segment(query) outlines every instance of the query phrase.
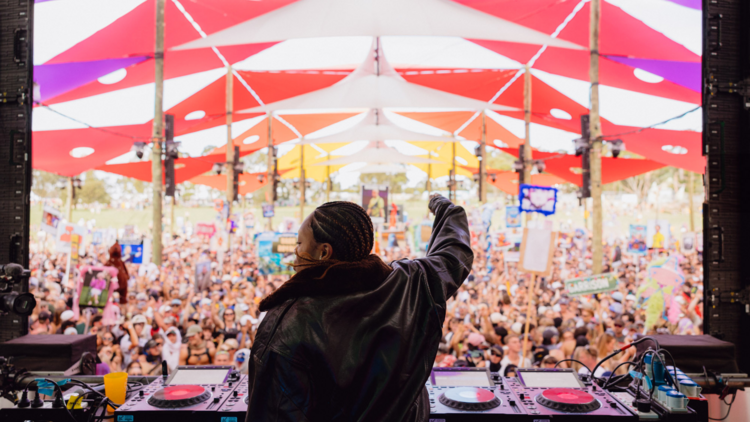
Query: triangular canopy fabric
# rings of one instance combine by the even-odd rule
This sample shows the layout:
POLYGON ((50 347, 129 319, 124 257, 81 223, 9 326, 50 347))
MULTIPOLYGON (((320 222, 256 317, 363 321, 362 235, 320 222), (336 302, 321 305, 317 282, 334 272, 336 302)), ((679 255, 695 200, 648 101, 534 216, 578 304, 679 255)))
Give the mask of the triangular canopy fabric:
MULTIPOLYGON (((550 0, 498 1, 472 0, 454 0, 460 3, 547 34, 552 34, 564 23, 564 27, 559 33, 557 40, 566 40, 581 46, 589 47, 590 2, 550 0)), ((672 40, 616 6, 606 1, 601 1, 601 9, 600 54, 661 60, 700 62, 700 57, 680 44, 672 40)), ((480 37, 464 37, 480 39, 480 37)))
MULTIPOLYGON (((462 130, 457 134, 465 139, 480 142, 482 134, 482 116, 474 112, 458 111, 453 111, 449 112, 399 112, 400 115, 435 127, 451 133, 462 130), (467 126, 465 123, 473 118, 467 126)), ((524 143, 524 139, 519 138, 487 115, 485 121, 486 141, 488 145, 504 146, 515 148, 524 143)))
POLYGON ((302 143, 310 143, 321 144, 341 142, 348 142, 362 140, 373 141, 396 140, 416 140, 451 141, 453 137, 445 136, 437 136, 424 134, 412 131, 402 128, 391 122, 382 110, 370 110, 364 118, 364 119, 351 128, 335 134, 316 138, 309 138, 302 141, 302 143))
MULTIPOLYGON (((175 182, 179 184, 211 170, 214 164, 226 162, 226 155, 222 154, 213 154, 199 157, 193 157, 179 158, 175 160, 175 182)), ((152 181, 152 161, 141 161, 139 162, 106 165, 96 168, 99 170, 143 181, 148 182, 152 181)), ((162 164, 162 169, 163 181, 165 176, 164 167, 162 164)), ((241 154, 241 156, 249 154, 249 151, 241 154)), ((226 176, 224 178, 226 184, 226 176)))
POLYGON ((372 48, 366 59, 361 65, 345 78, 328 88, 312 92, 261 106, 239 111, 248 112, 300 109, 365 108, 371 109, 424 107, 433 108, 459 108, 480 110, 487 108, 510 111, 517 108, 491 104, 442 91, 409 83, 388 63, 382 51, 382 46, 375 40, 372 48))
MULTIPOLYGON (((602 173, 602 184, 607 184, 622 180, 652 171, 664 167, 663 164, 651 160, 605 157, 601 157, 602 163, 601 162, 602 173)), ((543 159, 545 164, 545 172, 552 174, 578 186, 582 186, 582 175, 580 174, 582 163, 582 158, 574 155, 533 151, 532 156, 533 159, 543 159)), ((501 150, 518 158, 519 154, 519 149, 501 148, 501 150)))
MULTIPOLYGON (((506 171, 504 172, 493 172, 487 176, 487 182, 506 193, 510 195, 518 195, 519 191, 519 177, 518 173, 511 171, 506 171)), ((533 174, 531 177, 531 185, 544 186, 548 187, 565 183, 565 180, 551 174, 533 174)))
MULTIPOLYGON (((307 70, 303 71, 292 70, 268 72, 234 71, 232 84, 233 102, 233 110, 237 110, 261 105, 258 100, 265 102, 274 102, 330 86, 346 77, 351 72, 336 70, 307 70)), ((191 120, 201 116, 211 116, 226 115, 226 87, 227 79, 224 75, 196 93, 168 110, 169 114, 175 115, 175 121, 191 120)), ((243 113, 234 113, 234 118, 243 119, 243 113)))
MULTIPOLYGON (((416 70, 401 71, 404 77, 409 82, 449 92, 458 95, 462 95, 482 101, 491 101, 494 97, 494 104, 515 108, 517 111, 498 111, 498 113, 523 119, 524 89, 524 78, 520 77, 508 86, 517 70, 479 69, 422 69, 416 70), (502 91, 501 95, 496 94, 502 91)), ((533 117, 544 118, 557 122, 559 127, 569 131, 580 132, 580 116, 590 113, 588 109, 561 93, 538 78, 532 75, 531 104, 533 117)))
POLYGON ((351 172, 357 172, 361 174, 379 174, 383 173, 388 174, 393 174, 406 173, 409 169, 410 165, 400 164, 368 164, 363 167, 352 169, 351 172))
MULTIPOLYGON (((294 146, 291 150, 278 159, 277 163, 279 171, 284 170, 283 179, 290 179, 299 178, 301 173, 300 171, 301 167, 305 168, 305 178, 321 182, 327 179, 329 176, 345 166, 344 164, 339 165, 317 166, 316 164, 321 163, 330 159, 340 157, 322 153, 311 145, 298 145, 294 146), (304 165, 300 166, 301 148, 304 148, 304 165)), ((343 143, 335 144, 324 144, 318 147, 329 153, 346 145, 343 143)))
POLYGON ((543 33, 522 26, 461 5, 449 0, 300 0, 292 4, 226 29, 203 39, 181 45, 178 49, 184 49, 278 41, 296 38, 358 36, 447 36, 520 42, 540 45, 544 44, 568 48, 581 48, 580 46, 566 41, 554 39, 543 33))
MULTIPOLYGON (((264 171, 259 173, 244 173, 239 175, 238 192, 239 195, 244 195, 254 192, 267 184, 268 180, 264 171)), ((196 184, 208 186, 221 191, 226 191, 227 187, 227 175, 202 175, 190 179, 189 182, 196 184)))
POLYGON ((405 164, 416 163, 433 163, 437 164, 441 162, 436 160, 403 154, 395 149, 387 146, 381 141, 371 142, 366 148, 353 154, 321 162, 314 165, 321 166, 343 164, 349 164, 359 162, 365 162, 371 164, 386 164, 401 163, 405 164))
MULTIPOLYGON (((304 136, 351 117, 358 113, 323 113, 321 114, 293 114, 273 116, 272 131, 273 144, 278 145, 282 143, 294 140, 299 138, 298 133, 304 136), (279 120, 282 119, 297 131, 296 132, 279 120)), ((268 118, 265 118, 252 127, 233 139, 234 146, 239 146, 241 151, 248 149, 254 150, 258 147, 262 148, 268 146, 268 118)), ((219 153, 227 151, 225 146, 221 146, 213 150, 212 153, 219 153)), ((241 116, 236 113, 235 116, 241 116)))
MULTIPOLYGON (((700 62, 682 62, 648 59, 633 59, 617 56, 601 56, 599 73, 600 77, 600 84, 642 93, 696 104, 700 103, 700 89, 695 90, 697 84, 699 87, 701 77, 700 62), (639 69, 654 73, 657 77, 645 78, 639 69), (661 82, 658 77, 664 78, 661 82)), ((555 48, 548 48, 533 62, 533 68, 557 75, 588 82, 590 57, 588 51, 577 51, 555 48)), ((535 46, 514 43, 479 40, 470 40, 479 45, 504 56, 522 63, 528 63, 540 50, 535 46)))
POLYGON ((86 171, 99 166, 112 159, 128 152, 135 141, 149 142, 151 138, 152 125, 150 122, 145 124, 99 128, 90 128, 44 131, 35 131, 32 135, 32 159, 33 168, 68 177, 76 176, 86 171))

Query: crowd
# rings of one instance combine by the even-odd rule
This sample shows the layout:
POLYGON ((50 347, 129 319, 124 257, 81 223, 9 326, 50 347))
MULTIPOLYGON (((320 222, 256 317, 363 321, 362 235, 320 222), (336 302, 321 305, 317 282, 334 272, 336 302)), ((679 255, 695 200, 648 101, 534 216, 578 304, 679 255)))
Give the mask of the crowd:
MULTIPOLYGON (((617 274, 617 288, 612 292, 581 296, 568 295, 563 281, 591 274, 591 240, 585 237, 569 243, 560 238, 554 252, 553 267, 550 277, 534 277, 518 272, 516 263, 506 259, 507 250, 486 245, 480 236, 473 236, 475 257, 472 272, 454 297, 450 298, 435 366, 487 367, 509 376, 522 367, 573 367, 581 373, 591 370, 599 359, 641 335, 659 333, 700 334, 702 329, 702 267, 699 253, 683 256, 669 250, 653 250, 644 255, 625 254, 626 239, 616 240, 604 248, 605 271, 617 274), (686 280, 674 294, 680 307, 676 322, 659 316, 656 323, 645 326, 647 307, 641 294, 648 262, 668 255, 677 256, 686 280)), ((182 235, 171 238, 163 248, 163 265, 123 263, 119 245, 88 245, 78 265, 109 265, 118 269, 119 288, 105 309, 79 306, 74 297, 75 282, 64 278, 68 255, 36 250, 32 253, 30 288, 38 303, 29 321, 31 334, 96 334, 100 373, 125 371, 132 375, 160 375, 163 360, 172 371, 178 365, 232 365, 245 372, 255 333, 265 314, 257 309, 261 300, 283 284, 290 276, 267 274, 259 264, 257 247, 249 236, 226 253, 213 252, 208 237, 182 235)), ((375 247, 386 262, 420 255, 408 245, 387 242, 375 247)), ((617 369, 617 365, 632 358, 633 348, 598 368, 597 377, 617 369)))

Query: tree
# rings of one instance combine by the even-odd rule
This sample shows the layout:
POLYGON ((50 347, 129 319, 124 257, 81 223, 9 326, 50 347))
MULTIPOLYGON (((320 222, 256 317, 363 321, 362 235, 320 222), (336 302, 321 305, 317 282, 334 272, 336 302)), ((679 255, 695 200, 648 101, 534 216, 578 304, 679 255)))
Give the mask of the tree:
POLYGON ((67 183, 66 178, 59 176, 55 174, 39 170, 33 170, 32 177, 32 192, 36 195, 42 198, 57 198, 64 199, 65 195, 65 190, 58 187, 58 182, 62 181, 67 183))
POLYGON ((384 185, 390 187, 392 193, 401 193, 403 188, 408 181, 408 179, 405 173, 392 174, 378 173, 369 173, 367 174, 360 174, 360 182, 363 184, 369 184, 384 185))
POLYGON ((111 200, 109 193, 106 188, 106 184, 103 180, 99 179, 95 176, 93 171, 88 171, 85 175, 85 180, 83 181, 82 188, 76 191, 76 199, 78 203, 87 204, 96 203, 105 204, 109 204, 111 200))

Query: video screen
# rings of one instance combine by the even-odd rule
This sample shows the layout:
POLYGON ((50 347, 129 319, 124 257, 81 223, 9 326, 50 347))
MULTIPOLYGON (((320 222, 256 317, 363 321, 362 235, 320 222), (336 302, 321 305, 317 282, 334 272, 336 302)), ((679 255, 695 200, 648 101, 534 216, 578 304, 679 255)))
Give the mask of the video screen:
POLYGON ((519 376, 526 387, 560 388, 578 388, 582 387, 577 375, 573 372, 566 371, 552 372, 540 372, 524 371, 519 371, 519 376))
POLYGON ((438 386, 461 387, 492 387, 486 371, 445 371, 433 370, 433 385, 438 386))
POLYGON ((168 385, 191 385, 214 384, 222 384, 226 379, 229 373, 229 369, 179 369, 170 381, 168 385))

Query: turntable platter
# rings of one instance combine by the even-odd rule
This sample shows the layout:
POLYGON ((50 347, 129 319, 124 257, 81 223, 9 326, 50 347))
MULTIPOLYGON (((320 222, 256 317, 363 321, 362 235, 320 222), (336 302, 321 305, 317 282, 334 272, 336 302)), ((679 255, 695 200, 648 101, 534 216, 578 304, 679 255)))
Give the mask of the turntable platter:
POLYGON ((536 397, 536 401, 543 406, 558 411, 574 413, 587 413, 597 409, 602 405, 592 395, 585 391, 567 388, 554 388, 544 391, 536 397))
POLYGON ((157 391, 148 399, 148 403, 154 407, 163 408, 177 408, 189 406, 204 402, 210 398, 211 393, 204 388, 198 385, 176 385, 165 387, 157 391))
POLYGON ((492 392, 483 388, 465 387, 452 389, 447 391, 439 397, 439 401, 443 404, 454 409, 465 410, 488 410, 499 406, 501 403, 500 399, 492 392))

